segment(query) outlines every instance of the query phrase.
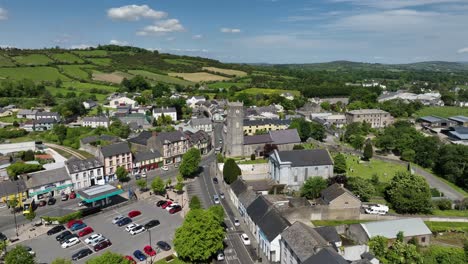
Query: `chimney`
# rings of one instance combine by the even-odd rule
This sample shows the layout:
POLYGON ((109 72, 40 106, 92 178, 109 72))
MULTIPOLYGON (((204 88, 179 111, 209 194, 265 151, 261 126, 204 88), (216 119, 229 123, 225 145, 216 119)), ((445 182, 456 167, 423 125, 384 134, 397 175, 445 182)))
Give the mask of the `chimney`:
POLYGON ((155 131, 152 132, 152 137, 156 138, 157 136, 157 132, 155 131))

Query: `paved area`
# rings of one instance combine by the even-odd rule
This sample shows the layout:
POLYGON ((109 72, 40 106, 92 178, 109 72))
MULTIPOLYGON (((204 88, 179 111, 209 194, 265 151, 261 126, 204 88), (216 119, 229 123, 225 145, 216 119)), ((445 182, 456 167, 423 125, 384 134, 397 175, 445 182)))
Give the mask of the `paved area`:
MULTIPOLYGON (((175 230, 181 224, 183 220, 180 214, 171 215, 163 209, 157 208, 154 203, 153 199, 141 200, 132 204, 124 206, 115 210, 109 211, 84 219, 85 223, 93 228, 96 233, 100 233, 112 241, 112 246, 89 256, 75 263, 85 263, 87 259, 99 255, 108 250, 125 255, 133 255, 133 252, 138 249, 143 250, 144 246, 150 244, 150 236, 151 238, 151 245, 155 248, 157 241, 162 240, 168 242, 171 246, 175 230), (157 219, 162 223, 159 226, 152 228, 150 232, 144 232, 134 236, 125 231, 124 227, 119 227, 111 223, 113 218, 117 215, 125 215, 132 210, 140 210, 143 214, 133 219, 135 223, 144 224, 150 220, 157 219)), ((31 247, 36 253, 38 263, 49 263, 54 259, 59 257, 70 259, 73 254, 83 248, 90 247, 83 242, 88 236, 81 238, 82 242, 67 249, 62 249, 54 237, 57 235, 47 236, 45 234, 21 243, 31 247)), ((158 258, 171 254, 171 252, 161 252, 157 254, 158 258)))

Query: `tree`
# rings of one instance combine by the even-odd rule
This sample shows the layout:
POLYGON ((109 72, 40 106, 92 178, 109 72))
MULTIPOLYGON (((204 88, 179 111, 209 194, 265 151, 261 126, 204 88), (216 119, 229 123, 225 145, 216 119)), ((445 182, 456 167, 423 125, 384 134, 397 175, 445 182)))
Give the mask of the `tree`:
POLYGON ((238 176, 242 175, 241 169, 239 167, 233 159, 230 158, 226 160, 226 161, 224 164, 223 171, 223 175, 224 181, 228 184, 230 184, 236 180, 237 180, 238 176))
POLYGON ((304 183, 302 187, 301 186, 300 194, 302 197, 306 197, 308 199, 314 199, 319 197, 320 196, 320 192, 326 188, 327 188, 327 181, 321 177, 320 176, 316 176, 314 177, 308 178, 304 183))
POLYGON ((5 264, 35 264, 35 261, 34 256, 29 253, 24 246, 20 245, 17 245, 17 246, 10 250, 6 255, 5 260, 5 264))
POLYGON ((396 240, 400 242, 404 242, 404 233, 403 231, 399 231, 396 236, 396 240))
POLYGON ((179 194, 183 189, 184 185, 184 182, 183 184, 184 179, 183 177, 180 173, 179 176, 178 174, 176 178, 177 180, 176 186, 175 184, 174 188, 179 194))
POLYGON ((86 261, 86 264, 130 264, 131 262, 120 254, 111 252, 112 251, 106 251, 106 252, 99 256, 90 259, 86 261))
POLYGON ((409 244, 402 241, 396 240, 392 245, 388 251, 384 259, 385 263, 406 264, 422 264, 423 262, 422 256, 418 253, 415 245, 409 244))
POLYGON ((140 179, 136 181, 137 186, 141 189, 140 190, 146 189, 147 185, 147 180, 143 179, 140 179))
POLYGON ((183 156, 183 158, 179 168, 179 172, 181 173, 183 177, 187 177, 191 176, 196 172, 198 171, 199 165, 201 161, 201 154, 199 150, 195 148, 190 148, 183 156))
POLYGON ((163 181, 161 177, 158 176, 154 178, 151 184, 151 187, 154 193, 161 194, 165 193, 165 186, 163 181))
POLYGON ((373 154, 373 149, 372 145, 370 141, 368 141, 365 146, 364 148, 363 157, 366 160, 370 160, 372 158, 373 154))
POLYGON ((170 178, 168 178, 165 183, 166 187, 167 187, 171 186, 172 182, 172 179, 170 178))
POLYGON ((301 150, 305 149, 303 145, 294 145, 293 148, 293 150, 301 150))
POLYGON ((426 180, 421 176, 405 172, 397 172, 391 181, 385 192, 386 199, 389 201, 395 211, 399 213, 407 213, 411 214, 422 213, 430 213, 432 208, 431 199, 431 193, 430 188, 426 180))
POLYGON ((42 165, 38 164, 29 164, 21 162, 17 162, 7 167, 7 171, 8 175, 11 180, 17 180, 17 176, 22 174, 27 173, 38 171, 43 169, 42 165))
POLYGON ((56 79, 55 84, 55 86, 56 88, 60 88, 61 87, 63 83, 61 79, 56 79))
POLYGON ((388 239, 382 236, 376 236, 374 237, 373 237, 369 240, 368 245, 371 252, 380 260, 384 259, 387 253, 388 247, 388 239))
POLYGON ((202 209, 201 201, 200 200, 198 196, 193 196, 190 201, 189 206, 189 207, 191 210, 202 209))
POLYGON ((35 158, 34 151, 30 150, 29 150, 22 152, 22 157, 20 158, 24 161, 33 161, 35 158))
POLYGON ((55 134, 56 135, 58 140, 60 144, 63 144, 63 141, 66 139, 67 135, 67 128, 66 126, 61 124, 56 124, 58 125, 54 125, 52 129, 53 134, 55 134))
POLYGON ((217 162, 220 163, 224 163, 224 156, 220 153, 218 153, 217 156, 217 162))
POLYGON ((213 214, 220 224, 223 222, 225 214, 224 212, 224 208, 220 205, 213 205, 215 206, 211 206, 208 210, 209 212, 213 213, 213 214))
POLYGON ((338 174, 346 173, 347 168, 345 156, 343 154, 339 153, 334 157, 334 172, 338 174))
POLYGON ((405 161, 413 162, 416 155, 416 152, 412 149, 405 149, 401 154, 401 159, 405 161))
POLYGON ((368 202, 375 192, 375 189, 371 182, 367 180, 360 177, 349 177, 348 180, 346 188, 348 188, 351 192, 357 196, 364 202, 368 202))
POLYGON ((37 214, 33 211, 32 211, 29 213, 25 214, 25 218, 31 222, 35 219, 36 215, 37 214))
POLYGON ((350 143, 353 148, 357 150, 361 150, 364 144, 365 140, 365 138, 363 136, 359 135, 352 135, 350 139, 350 143))
POLYGON ((326 137, 325 133, 325 129, 323 125, 320 124, 315 122, 311 122, 310 125, 311 132, 310 137, 316 140, 321 141, 326 137))
POLYGON ((72 264, 72 261, 64 258, 58 258, 54 260, 50 263, 53 264, 72 264))
POLYGON ((326 101, 324 103, 323 101, 320 105, 322 109, 326 111, 330 111, 331 110, 331 106, 330 102, 326 101))
POLYGON ((255 154, 251 154, 250 159, 252 160, 250 161, 255 161, 256 157, 256 155, 255 154))
POLYGON ((131 132, 130 127, 127 125, 122 123, 119 119, 114 119, 109 127, 109 131, 113 134, 122 138, 128 138, 131 132))
POLYGON ((198 263, 202 262, 202 263, 206 262, 219 250, 224 249, 223 242, 225 235, 225 231, 224 229, 215 215, 212 211, 197 209, 195 210, 190 210, 185 219, 181 227, 178 228, 175 233, 174 244, 174 248, 180 258, 187 261, 198 263))
POLYGON ((118 181, 122 183, 127 182, 131 179, 130 178, 128 175, 128 172, 124 167, 120 166, 116 169, 116 173, 115 173, 118 180, 118 181))

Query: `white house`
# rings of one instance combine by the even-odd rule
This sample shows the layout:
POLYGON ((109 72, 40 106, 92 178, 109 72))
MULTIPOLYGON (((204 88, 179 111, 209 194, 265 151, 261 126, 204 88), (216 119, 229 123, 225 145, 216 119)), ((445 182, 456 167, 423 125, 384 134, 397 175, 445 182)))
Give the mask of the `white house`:
POLYGON ((93 128, 102 127, 108 128, 110 123, 110 119, 104 116, 94 116, 92 117, 84 117, 82 121, 82 126, 85 127, 89 127, 93 128))
POLYGON ((131 106, 129 107, 134 108, 137 106, 137 102, 134 100, 124 96, 121 97, 113 98, 109 101, 109 106, 112 108, 117 108, 120 106, 131 106))
POLYGON ((205 102, 206 100, 204 96, 193 96, 187 99, 186 100, 186 104, 190 106, 190 107, 194 106, 197 102, 205 102))
POLYGON ((261 219, 257 224, 258 236, 259 250, 263 252, 269 261, 274 263, 280 261, 281 253, 280 242, 281 238, 281 234, 285 229, 291 225, 280 213, 275 207, 271 207, 269 210, 261 219))
POLYGON ((45 112, 37 112, 36 115, 35 119, 37 120, 44 119, 56 119, 54 120, 58 121, 60 120, 60 116, 59 113, 55 112, 49 112, 43 111, 45 112))
POLYGON ((73 184, 75 190, 88 187, 95 185, 105 185, 104 172, 104 167, 101 161, 93 157, 83 160, 72 159, 65 162, 67 172, 72 180, 73 184))
POLYGON ((164 115, 165 116, 170 116, 172 120, 173 121, 177 121, 177 112, 175 107, 163 107, 159 108, 154 108, 153 111, 153 117, 157 120, 160 116, 164 115))
POLYGON ((31 110, 26 109, 22 110, 19 110, 17 114, 17 117, 20 118, 32 119, 36 119, 36 116, 37 110, 31 110))
POLYGON ((91 100, 87 100, 83 102, 83 105, 85 109, 91 109, 97 106, 97 103, 95 101, 91 100))
POLYGON ((324 149, 314 149, 312 150, 301 150, 281 151, 275 150, 269 157, 270 170, 269 175, 273 180, 279 184, 285 184, 289 188, 296 190, 299 190, 308 177, 319 176, 326 178, 333 177, 333 161, 328 151, 324 149))

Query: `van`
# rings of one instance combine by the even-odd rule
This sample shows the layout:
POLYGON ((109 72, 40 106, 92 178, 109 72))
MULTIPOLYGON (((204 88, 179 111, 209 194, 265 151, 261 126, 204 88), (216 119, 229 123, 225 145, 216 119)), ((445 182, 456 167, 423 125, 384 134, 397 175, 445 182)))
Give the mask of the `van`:
POLYGON ((372 214, 383 215, 387 214, 389 210, 388 206, 384 205, 376 204, 378 205, 372 205, 365 209, 365 212, 368 214, 372 214))

